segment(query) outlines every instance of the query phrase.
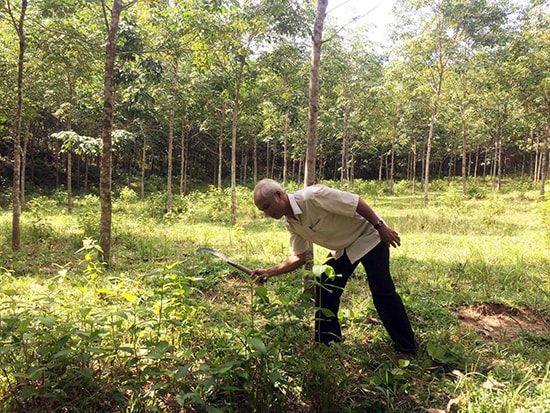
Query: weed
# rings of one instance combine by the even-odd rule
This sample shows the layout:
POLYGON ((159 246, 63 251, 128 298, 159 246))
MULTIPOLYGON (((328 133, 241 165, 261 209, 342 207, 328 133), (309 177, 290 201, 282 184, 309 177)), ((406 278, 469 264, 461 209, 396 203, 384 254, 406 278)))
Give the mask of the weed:
MULTIPOLYGON (((75 197, 72 216, 65 213, 66 195, 62 190, 51 197, 34 197, 23 217, 22 250, 12 252, 8 245, 9 213, 0 214, 1 243, 0 264, 0 411, 159 412, 163 411, 370 412, 419 412, 434 408, 464 411, 549 411, 550 378, 544 322, 540 329, 499 339, 465 328, 457 319, 456 308, 477 303, 505 303, 510 307, 530 306, 543 321, 550 314, 547 237, 550 205, 525 183, 507 182, 504 193, 494 194, 485 182, 468 183, 468 197, 461 194, 459 182, 433 182, 433 204, 424 208, 422 194, 410 194, 410 182, 396 182, 390 196, 384 183, 357 180, 350 189, 364 196, 402 236, 402 247, 391 251, 394 278, 422 347, 417 357, 403 359, 394 353, 379 322, 361 270, 350 281, 343 295, 340 315, 345 339, 339 345, 319 346, 312 344, 314 305, 301 294, 303 271, 271 279, 267 286, 258 286, 220 261, 192 254, 198 246, 211 246, 252 268, 280 261, 288 255, 288 235, 281 222, 264 219, 253 205, 250 188, 238 187, 238 226, 227 225, 231 192, 211 187, 174 198, 172 214, 166 215, 164 194, 156 192, 141 202, 132 189, 121 188, 113 208, 114 248, 113 266, 106 268, 98 259, 97 231, 99 200, 96 196, 75 197)), ((315 248, 316 264, 326 256, 325 249, 315 248)), ((300 188, 299 183, 289 183, 288 190, 300 188)))

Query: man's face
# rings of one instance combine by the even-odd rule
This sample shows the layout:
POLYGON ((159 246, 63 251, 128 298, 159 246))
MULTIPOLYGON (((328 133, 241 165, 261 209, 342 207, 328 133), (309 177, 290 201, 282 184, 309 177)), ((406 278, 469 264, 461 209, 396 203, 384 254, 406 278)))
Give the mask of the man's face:
POLYGON ((255 204, 259 210, 263 212, 267 216, 276 219, 280 219, 283 215, 283 203, 281 198, 281 194, 277 192, 271 197, 265 198, 260 196, 258 199, 255 199, 255 204))

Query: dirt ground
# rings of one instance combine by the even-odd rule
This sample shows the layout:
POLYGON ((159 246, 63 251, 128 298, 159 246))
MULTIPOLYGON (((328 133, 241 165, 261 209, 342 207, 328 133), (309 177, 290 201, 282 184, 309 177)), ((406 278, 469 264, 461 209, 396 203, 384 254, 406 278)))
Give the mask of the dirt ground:
POLYGON ((465 305, 461 306, 456 310, 456 314, 462 325, 463 325, 497 341, 508 341, 513 340, 527 333, 530 333, 546 337, 550 336, 550 320, 540 312, 527 308, 520 308, 510 307, 504 304, 494 303, 477 303, 472 305, 465 305))

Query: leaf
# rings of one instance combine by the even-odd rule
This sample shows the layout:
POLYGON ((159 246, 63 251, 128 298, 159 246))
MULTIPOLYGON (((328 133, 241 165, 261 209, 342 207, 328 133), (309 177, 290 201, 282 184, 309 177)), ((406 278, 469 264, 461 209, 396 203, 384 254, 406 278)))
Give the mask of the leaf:
POLYGON ((19 325, 18 327, 18 331, 21 333, 25 332, 31 321, 31 319, 30 318, 26 318, 21 320, 19 325))
POLYGON ((39 318, 40 323, 49 328, 50 328, 54 325, 56 321, 56 317, 52 315, 48 316, 39 318))
POLYGON ((25 400, 34 394, 35 394, 35 390, 34 387, 30 386, 25 386, 19 393, 18 395, 20 399, 24 401, 25 400))
POLYGON ((186 375, 190 367, 190 365, 184 365, 186 366, 179 367, 176 372, 174 376, 174 379, 177 380, 181 378, 186 375))
POLYGON ((69 348, 66 348, 59 351, 52 356, 53 359, 61 358, 65 358, 68 355, 73 352, 73 349, 69 348))
POLYGON ((262 354, 266 354, 267 353, 267 349, 262 340, 258 338, 254 337, 252 337, 247 339, 247 342, 252 349, 257 351, 262 354))
POLYGON ((138 299, 139 298, 134 295, 130 293, 125 292, 121 293, 121 296, 129 302, 133 303, 137 301, 138 299))
POLYGON ((214 369, 212 371, 213 374, 218 375, 222 375, 227 372, 231 370, 234 366, 234 363, 230 362, 226 363, 225 363, 218 366, 214 369))

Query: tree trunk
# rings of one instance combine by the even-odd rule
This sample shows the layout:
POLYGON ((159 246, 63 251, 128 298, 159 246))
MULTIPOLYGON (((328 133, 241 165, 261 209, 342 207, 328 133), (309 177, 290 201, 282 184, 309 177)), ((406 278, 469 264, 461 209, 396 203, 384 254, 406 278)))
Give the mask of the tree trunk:
POLYGON ((258 181, 258 171, 257 150, 257 144, 258 140, 257 136, 254 136, 253 147, 253 181, 254 187, 258 181))
POLYGON ((349 105, 346 104, 344 108, 344 119, 342 141, 341 164, 340 178, 340 182, 343 183, 345 179, 349 183, 349 162, 348 157, 349 153, 348 146, 348 134, 349 112, 350 112, 349 105))
POLYGON ((547 175, 547 170, 546 165, 548 161, 549 151, 548 144, 550 140, 550 99, 547 103, 547 121, 545 129, 546 135, 543 140, 543 149, 542 147, 543 157, 541 171, 541 181, 540 192, 539 192, 541 196, 545 195, 545 183, 547 175))
POLYGON ((17 32, 19 40, 18 71, 17 84, 17 104, 14 134, 14 162, 13 185, 13 205, 12 228, 12 250, 20 250, 20 238, 21 194, 21 131, 23 107, 23 90, 24 60, 26 41, 24 27, 24 23, 27 6, 27 0, 22 0, 21 5, 21 10, 18 23, 12 15, 13 22, 17 32))
POLYGON ((187 173, 186 142, 186 137, 185 126, 182 122, 181 140, 180 143, 181 147, 180 156, 181 157, 180 164, 180 194, 181 196, 185 195, 186 191, 187 181, 187 176, 186 171, 187 173))
POLYGON ((223 155, 223 149, 224 127, 225 121, 226 105, 226 101, 224 97, 222 97, 223 101, 222 100, 222 105, 220 123, 220 134, 218 140, 218 163, 217 180, 217 184, 218 190, 222 190, 222 177, 223 155))
POLYGON ((30 138, 30 125, 27 121, 25 136, 21 153, 20 180, 20 205, 21 211, 25 211, 26 203, 26 194, 25 190, 26 176, 26 160, 28 149, 28 145, 30 138))
POLYGON ((101 166, 100 173, 100 194, 101 210, 99 243, 102 250, 101 258, 105 263, 110 263, 111 246, 112 209, 111 190, 112 164, 112 134, 114 111, 113 80, 113 76, 116 53, 116 47, 120 14, 124 7, 122 0, 114 0, 111 12, 111 18, 108 30, 108 37, 106 47, 106 52, 104 74, 103 116, 101 166))
POLYGON ((143 130, 143 126, 140 126, 143 137, 143 141, 141 157, 141 168, 140 191, 140 198, 142 202, 145 200, 145 188, 144 190, 145 185, 144 181, 145 181, 146 159, 147 143, 147 139, 146 135, 143 130))
POLYGON ((412 193, 416 193, 416 177, 417 169, 416 171, 417 165, 417 146, 416 141, 414 141, 412 146, 411 157, 412 157, 411 161, 411 165, 412 189, 411 187, 412 193))
POLYGON ((315 181, 315 164, 318 121, 319 85, 320 57, 321 52, 323 28, 328 4, 328 0, 318 0, 316 14, 313 31, 309 91, 308 129, 307 138, 307 144, 304 177, 304 186, 312 185, 315 181))
POLYGON ((72 190, 72 148, 69 148, 67 152, 67 210, 69 214, 71 214, 73 205, 72 190))
POLYGON ((284 188, 286 186, 287 178, 287 173, 288 151, 288 143, 289 121, 289 117, 287 112, 285 115, 284 121, 285 121, 284 125, 283 146, 283 177, 282 182, 284 188))
POLYGON ((395 149, 397 138, 396 133, 397 135, 397 131, 396 129, 392 140, 391 152, 390 157, 389 179, 389 190, 392 195, 393 193, 394 178, 395 164, 395 149))
POLYGON ((173 159, 173 145, 174 123, 174 108, 172 107, 169 113, 169 130, 168 134, 167 163, 167 184, 166 207, 166 212, 170 214, 172 207, 172 181, 173 159))
POLYGON ((429 201, 429 187, 430 165, 432 144, 436 118, 438 110, 438 106, 442 88, 443 76, 444 72, 443 68, 440 68, 438 80, 438 83, 436 87, 434 101, 430 121, 428 139, 426 147, 425 174, 424 172, 424 206, 427 206, 429 201))
POLYGON ((237 202, 236 195, 236 157, 237 135, 237 127, 239 112, 240 94, 240 90, 244 69, 245 61, 244 57, 241 57, 238 73, 235 82, 235 91, 233 112, 232 121, 232 134, 231 157, 231 221, 232 225, 236 225, 236 206, 237 202))
POLYGON ((467 125, 464 112, 465 112, 463 107, 461 107, 462 120, 461 124, 462 140, 462 189, 463 196, 467 194, 467 147, 466 149, 467 141, 467 125))

